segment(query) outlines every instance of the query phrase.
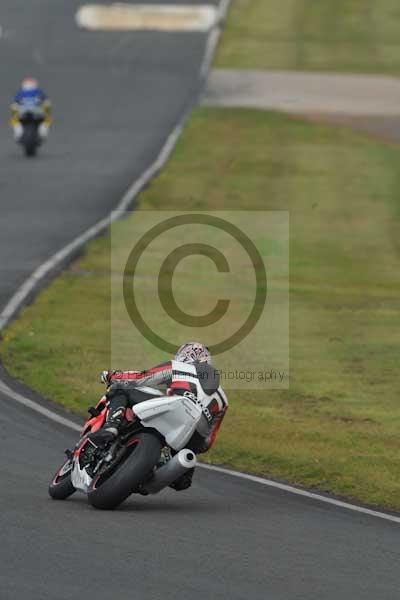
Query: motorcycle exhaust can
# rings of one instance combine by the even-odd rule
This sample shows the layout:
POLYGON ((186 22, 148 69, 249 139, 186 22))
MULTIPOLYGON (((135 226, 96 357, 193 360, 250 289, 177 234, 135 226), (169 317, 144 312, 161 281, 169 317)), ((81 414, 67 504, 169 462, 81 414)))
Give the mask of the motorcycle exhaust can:
POLYGON ((195 467, 197 463, 196 455, 190 449, 182 449, 175 456, 162 466, 156 470, 152 479, 143 486, 145 490, 151 494, 158 493, 160 490, 169 485, 188 470, 195 467))

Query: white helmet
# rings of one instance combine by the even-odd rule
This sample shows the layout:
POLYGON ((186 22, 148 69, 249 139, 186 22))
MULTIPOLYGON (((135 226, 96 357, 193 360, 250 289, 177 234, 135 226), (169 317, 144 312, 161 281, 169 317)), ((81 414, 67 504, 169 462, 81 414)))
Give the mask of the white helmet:
POLYGON ((174 359, 180 362, 190 363, 199 362, 201 363, 205 362, 211 364, 211 355, 209 349, 204 345, 198 342, 187 342, 180 347, 177 352, 174 359))
POLYGON ((39 88, 39 81, 31 77, 27 77, 22 81, 21 85, 21 89, 24 91, 30 91, 35 90, 39 88))

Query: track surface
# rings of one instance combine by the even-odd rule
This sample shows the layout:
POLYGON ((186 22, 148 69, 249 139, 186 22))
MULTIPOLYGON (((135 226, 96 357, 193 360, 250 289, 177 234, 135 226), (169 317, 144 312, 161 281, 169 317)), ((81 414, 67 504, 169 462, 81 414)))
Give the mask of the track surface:
POLYGON ((204 51, 205 36, 200 34, 114 33, 89 33, 81 31, 75 26, 74 15, 79 4, 75 1, 33 0, 26 3, 3 0, 0 13, 0 24, 3 29, 0 45, 2 58, 0 66, 0 105, 4 108, 0 126, 0 188, 1 202, 0 225, 0 307, 4 306, 11 295, 39 264, 96 221, 110 212, 134 179, 154 160, 163 142, 198 89, 198 74, 204 51), (36 161, 22 158, 21 149, 13 143, 6 119, 8 107, 22 77, 32 73, 40 79, 54 102, 56 122, 47 146, 42 148, 36 161))
MULTIPOLYGON (((226 599, 276 600, 309 599, 397 600, 400 587, 399 561, 400 555, 399 531, 396 525, 214 473, 198 471, 193 489, 179 494, 169 490, 154 498, 133 497, 119 512, 99 513, 90 508, 79 494, 64 503, 49 500, 46 489, 50 476, 62 459, 61 450, 74 444, 75 435, 0 396, 1 459, 0 464, 0 600, 70 600, 83 596, 100 600, 136 598, 143 600, 226 599)), ((77 2, 30 0, 29 5, 3 0, 0 23, 3 27, 0 100, 5 108, 20 77, 27 72, 41 75, 55 102, 57 123, 51 140, 36 161, 26 161, 12 144, 4 123, 0 129, 1 188, 0 245, 0 307, 37 265, 113 208, 131 181, 153 160, 163 141, 198 87, 197 74, 206 42, 202 35, 108 34, 85 34, 76 30, 72 19, 77 2)))
POLYGON ((28 599, 37 600, 72 600, 83 595, 98 600, 138 598, 145 600, 229 599, 234 600, 283 600, 302 599, 397 600, 399 587, 399 531, 396 525, 300 498, 231 477, 199 470, 191 490, 179 493, 169 490, 155 497, 133 496, 119 511, 103 513, 90 508, 84 497, 77 494, 64 502, 55 502, 45 496, 49 475, 62 460, 60 450, 74 443, 74 434, 14 405, 0 400, 0 430, 2 434, 2 459, 0 463, 1 494, 0 505, 1 531, 0 596, 2 600, 28 599))

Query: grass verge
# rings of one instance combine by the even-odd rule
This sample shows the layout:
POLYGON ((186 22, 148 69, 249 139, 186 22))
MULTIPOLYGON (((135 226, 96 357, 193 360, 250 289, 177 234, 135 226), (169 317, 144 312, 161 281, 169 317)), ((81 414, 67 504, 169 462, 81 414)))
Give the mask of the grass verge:
MULTIPOLYGON (((399 295, 399 192, 398 149, 341 128, 323 126, 277 114, 244 110, 199 109, 195 112, 167 168, 140 197, 140 207, 147 209, 254 209, 289 210, 291 218, 290 259, 290 316, 291 391, 230 395, 231 408, 215 448, 205 460, 268 476, 273 476, 389 508, 400 509, 399 412, 397 366, 399 295)), ((110 365, 110 238, 106 236, 89 244, 86 254, 51 285, 6 332, 0 353, 9 371, 29 385, 73 410, 82 411, 96 399, 98 371, 110 365)), ((137 356, 135 367, 148 366, 148 356, 137 356)))
POLYGON ((284 69, 392 74, 400 74, 400 41, 398 33, 400 26, 400 6, 396 0, 362 0, 233 0, 230 15, 217 57, 216 67, 235 68, 284 69))

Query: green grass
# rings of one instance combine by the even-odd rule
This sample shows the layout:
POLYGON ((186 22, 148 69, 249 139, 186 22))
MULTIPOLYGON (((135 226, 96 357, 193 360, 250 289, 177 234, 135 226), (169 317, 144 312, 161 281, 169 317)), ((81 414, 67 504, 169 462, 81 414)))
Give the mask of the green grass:
POLYGON ((280 0, 233 0, 232 6, 227 25, 217 57, 216 67, 235 68, 283 69, 400 74, 400 6, 397 0, 280 0))
MULTIPOLYGON (((247 394, 240 392, 230 394, 231 407, 214 450, 204 459, 253 472, 277 477, 383 506, 400 509, 400 415, 398 373, 398 318, 400 306, 399 215, 400 180, 397 148, 342 129, 314 124, 273 113, 242 110, 197 109, 166 169, 139 198, 143 209, 277 209, 290 211, 290 335, 291 389, 247 394)), ((99 371, 110 364, 110 258, 110 238, 106 236, 91 243, 85 256, 58 278, 6 332, 1 352, 8 370, 37 390, 74 410, 84 410, 102 391, 95 386, 99 371)), ((148 365, 150 357, 146 352, 136 358, 132 368, 148 365)), ((130 226, 128 221, 117 225, 122 231, 130 226)))

